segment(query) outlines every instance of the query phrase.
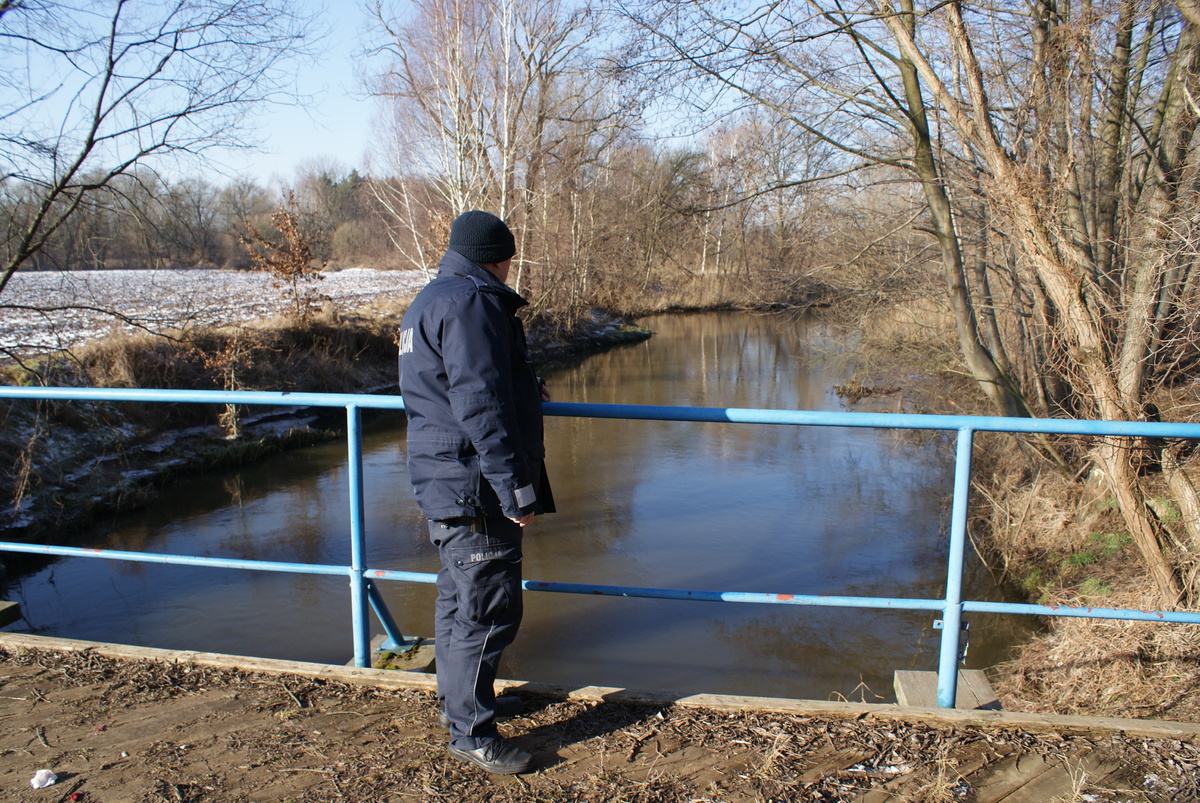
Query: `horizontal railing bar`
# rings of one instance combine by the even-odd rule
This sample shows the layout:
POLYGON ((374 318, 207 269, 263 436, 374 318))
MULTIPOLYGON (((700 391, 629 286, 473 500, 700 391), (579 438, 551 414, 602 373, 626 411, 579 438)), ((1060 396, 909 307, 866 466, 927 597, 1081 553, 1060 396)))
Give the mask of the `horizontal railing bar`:
MULTIPOLYGON (((529 591, 637 598, 828 607, 942 611, 945 605, 944 599, 926 599, 866 597, 630 587, 525 580, 522 587, 529 591)), ((0 542, 0 551, 163 564, 346 577, 352 569, 348 566, 193 556, 33 544, 17 542, 0 542)), ((1200 624, 1200 613, 1097 608, 1081 608, 981 601, 963 601, 964 611, 971 612, 1094 618, 1200 624)), ((362 573, 367 578, 435 585, 437 577, 435 573, 374 569, 367 569, 362 573)))
POLYGON ((524 581, 523 586, 526 590, 549 592, 675 600, 790 605, 824 607, 861 608, 908 610, 943 610, 946 604, 941 600, 933 600, 790 594, 724 591, 714 591, 608 586, 538 581, 524 581))
MULTIPOLYGON (((944 610, 944 600, 862 597, 697 590, 615 586, 524 580, 521 586, 527 591, 656 599, 795 605, 804 606, 892 609, 901 610, 944 610)), ((375 579, 432 584, 436 582, 437 574, 372 569, 364 572, 364 576, 375 579)))
POLYGON ((435 584, 438 576, 434 573, 415 572, 377 569, 368 569, 363 572, 366 578, 429 584, 435 584))
POLYGON ((341 408, 351 405, 396 409, 404 409, 402 397, 381 395, 272 391, 159 389, 155 388, 81 388, 59 387, 15 387, 1 386, 0 398, 21 398, 66 400, 228 404, 301 406, 341 408))
POLYGON ((180 555, 33 544, 17 542, 0 542, 0 551, 105 559, 164 564, 199 566, 245 570, 340 576, 348 576, 351 570, 349 566, 267 561, 180 555))
POLYGON ((1029 604, 976 601, 963 603, 964 610, 970 612, 995 613, 1083 618, 1114 619, 1133 621, 1168 622, 1177 623, 1200 624, 1200 612, 1174 612, 1086 607, 1048 606, 1029 604))
MULTIPOLYGON (((943 610, 944 602, 937 600, 904 599, 698 590, 592 585, 525 580, 522 585, 526 590, 546 592, 661 599, 835 607, 872 608, 906 610, 943 610)), ((165 564, 206 566, 215 568, 331 575, 348 575, 351 570, 348 566, 292 563, 194 556, 171 555, 88 548, 36 545, 13 542, 0 542, 0 551, 9 551, 72 557, 95 558, 165 564)), ((363 572, 365 578, 429 584, 436 584, 437 574, 377 569, 368 569, 363 572)))
POLYGON ((547 414, 579 417, 765 424, 952 431, 965 429, 1026 434, 1063 434, 1200 439, 1200 424, 1169 422, 1144 422, 944 415, 728 408, 678 407, 553 402, 542 405, 547 414))
MULTIPOLYGON (((674 407, 665 406, 548 402, 542 406, 546 414, 555 416, 725 423, 738 423, 952 431, 966 428, 976 431, 1009 432, 1024 434, 1053 434, 1200 439, 1200 424, 1169 422, 1109 421, 1090 420, 825 411, 796 411, 738 408, 674 407)), ((55 388, 2 386, 0 398, 197 403, 331 407, 359 406, 365 408, 400 410, 404 408, 403 397, 360 394, 294 393, 290 392, 144 389, 134 388, 55 388)))
MULTIPOLYGON (((799 606, 943 611, 946 603, 941 599, 890 598, 695 590, 613 586, 526 580, 521 585, 527 591, 656 599, 791 605, 799 606)), ((1036 615, 1093 616, 1101 618, 1188 623, 1200 623, 1200 613, 1144 611, 1113 609, 1053 607, 979 601, 964 601, 964 611, 1029 614, 1036 615)), ((436 583, 437 574, 373 569, 364 572, 365 576, 375 579, 430 584, 436 583)))

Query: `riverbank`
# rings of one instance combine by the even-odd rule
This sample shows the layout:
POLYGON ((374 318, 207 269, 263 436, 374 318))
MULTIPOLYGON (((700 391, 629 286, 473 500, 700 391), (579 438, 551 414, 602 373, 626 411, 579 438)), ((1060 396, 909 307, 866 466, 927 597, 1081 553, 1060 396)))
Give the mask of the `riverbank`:
MULTIPOLYGON (((0 464, 8 468, 3 477, 5 496, 11 503, 0 508, 0 540, 37 541, 85 528, 98 517, 145 506, 165 483, 196 472, 251 462, 273 453, 343 435, 346 418, 337 411, 296 408, 237 408, 209 405, 156 405, 48 401, 35 403, 13 402, 1 405, 0 464)), ((193 330, 172 336, 114 335, 6 372, 9 383, 74 386, 369 393, 395 393, 395 330, 406 303, 347 314, 328 312, 300 323, 284 317, 244 326, 193 330)), ((537 363, 563 364, 603 350, 650 337, 625 318, 598 312, 571 330, 532 330, 531 343, 537 363)))
MULTIPOLYGON (((1090 442, 1079 438, 1054 438, 1051 445, 1072 462, 1070 472, 1046 458, 1041 446, 1011 436, 981 435, 975 439, 973 496, 969 529, 974 547, 997 584, 1007 585, 1032 603, 1076 607, 1106 607, 1151 610, 1165 607, 1147 580, 1144 565, 1104 476, 1089 460, 1090 442)), ((1006 661, 988 669, 989 679, 1006 710, 1097 716, 1140 717, 1200 721, 1200 627, 1061 618, 1046 623, 1006 661)), ((874 317, 869 326, 848 326, 847 333, 859 335, 859 376, 862 384, 899 384, 909 412, 992 414, 977 385, 962 370, 954 347, 953 324, 945 312, 920 302, 892 306, 874 317)), ((1197 514, 1177 509, 1157 455, 1134 449, 1129 459, 1137 461, 1165 547, 1195 567, 1197 514)), ((1161 390, 1156 400, 1164 420, 1187 420, 1194 415, 1200 380, 1161 390)), ((1200 468, 1187 444, 1177 444, 1181 471, 1200 482, 1200 468)))
POLYGON ((527 711, 501 728, 538 759, 537 770, 522 777, 491 776, 447 757, 444 731, 437 727, 432 678, 418 674, 120 647, 0 633, 0 663, 6 679, 0 714, 0 787, 23 799, 65 800, 314 801, 492 800, 519 803, 552 800, 640 803, 692 801, 925 801, 1074 800, 1182 803, 1199 799, 1194 777, 1200 766, 1196 726, 863 705, 701 695, 681 697, 616 689, 569 689, 510 681, 500 683, 525 701, 527 711), (55 786, 31 793, 28 781, 42 768, 57 774, 55 786))

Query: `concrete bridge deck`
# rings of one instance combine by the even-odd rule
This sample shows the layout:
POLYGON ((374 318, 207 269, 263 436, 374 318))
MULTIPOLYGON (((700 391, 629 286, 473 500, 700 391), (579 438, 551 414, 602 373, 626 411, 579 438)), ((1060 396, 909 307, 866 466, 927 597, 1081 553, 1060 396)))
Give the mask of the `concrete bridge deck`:
POLYGON ((974 801, 978 803, 1070 801, 1200 801, 1200 725, 1196 724, 709 695, 677 695, 595 687, 575 688, 507 681, 502 685, 526 699, 528 713, 503 727, 541 759, 538 771, 522 777, 493 777, 447 758, 433 703, 433 678, 419 674, 80 642, 0 632, 0 800, 91 801, 245 801, 582 800, 609 801, 974 801), (32 790, 29 781, 40 768, 54 771, 59 781, 48 789, 32 790))

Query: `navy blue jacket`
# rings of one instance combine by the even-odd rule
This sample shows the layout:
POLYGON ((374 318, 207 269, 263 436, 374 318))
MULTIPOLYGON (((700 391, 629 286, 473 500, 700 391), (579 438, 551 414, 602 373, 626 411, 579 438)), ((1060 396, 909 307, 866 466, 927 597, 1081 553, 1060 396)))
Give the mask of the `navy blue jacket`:
POLYGON ((543 470, 544 448, 540 382, 534 371, 522 324, 514 312, 528 303, 487 270, 453 251, 443 256, 437 276, 420 291, 402 319, 399 336, 400 387, 408 419, 408 466, 419 506, 428 518, 438 520, 463 516, 496 515, 517 518, 531 512, 551 512, 553 508, 543 470))

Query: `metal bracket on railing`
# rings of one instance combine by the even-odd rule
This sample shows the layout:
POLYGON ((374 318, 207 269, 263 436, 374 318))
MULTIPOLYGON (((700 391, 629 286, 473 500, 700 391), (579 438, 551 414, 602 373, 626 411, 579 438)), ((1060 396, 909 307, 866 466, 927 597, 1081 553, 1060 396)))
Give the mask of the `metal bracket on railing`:
POLYGON ((418 645, 423 640, 419 637, 405 637, 392 616, 378 588, 371 579, 364 579, 364 588, 369 602, 385 631, 385 639, 376 651, 402 653, 418 645))
POLYGON ((376 650, 377 653, 392 653, 403 655, 420 646, 427 643, 426 639, 418 636, 402 637, 399 642, 390 637, 386 637, 376 650))
MULTIPOLYGON (((960 663, 964 663, 968 653, 970 637, 970 623, 964 620, 961 624, 961 630, 962 634, 960 641, 958 659, 960 663)), ((933 622, 933 628, 939 630, 944 629, 944 620, 938 619, 933 622)))

